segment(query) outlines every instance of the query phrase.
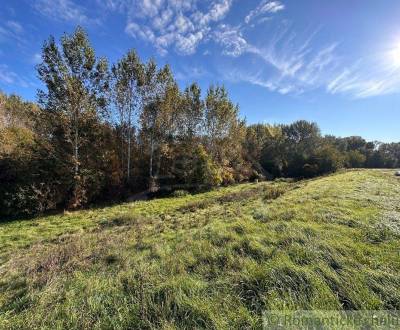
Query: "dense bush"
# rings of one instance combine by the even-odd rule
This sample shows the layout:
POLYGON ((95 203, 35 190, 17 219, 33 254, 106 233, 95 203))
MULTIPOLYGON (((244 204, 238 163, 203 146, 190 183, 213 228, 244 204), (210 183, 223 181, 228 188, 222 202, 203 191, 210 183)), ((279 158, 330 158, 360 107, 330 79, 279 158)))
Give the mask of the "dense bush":
POLYGON ((334 146, 330 145, 325 145, 320 147, 311 155, 309 163, 315 168, 316 172, 311 176, 334 172, 344 166, 344 157, 334 146))
POLYGON ((293 177, 297 178, 310 177, 332 172, 344 167, 349 168, 396 168, 400 166, 400 143, 393 143, 387 144, 376 142, 368 142, 360 137, 351 137, 339 138, 332 136, 322 136, 316 124, 303 121, 299 121, 292 124, 271 126, 258 124, 247 127, 245 147, 254 169, 259 169, 267 177, 293 177))
POLYGON ((365 155, 361 152, 357 150, 351 150, 345 154, 345 163, 347 167, 352 168, 360 168, 364 166, 365 166, 366 160, 367 159, 365 155))

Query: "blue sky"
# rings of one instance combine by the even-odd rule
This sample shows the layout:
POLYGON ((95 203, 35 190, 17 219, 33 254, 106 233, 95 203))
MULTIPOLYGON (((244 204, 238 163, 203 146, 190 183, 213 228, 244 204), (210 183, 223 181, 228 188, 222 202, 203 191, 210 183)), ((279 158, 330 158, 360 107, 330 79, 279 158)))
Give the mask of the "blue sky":
POLYGON ((169 62, 181 87, 196 80, 205 90, 210 83, 226 84, 233 100, 240 104, 241 114, 250 122, 285 123, 300 119, 316 121, 324 133, 342 136, 360 135, 370 140, 400 141, 400 0, 390 0, 206 0, 2 0, 0 11, 0 89, 8 93, 16 93, 35 101, 36 90, 41 87, 34 68, 40 59, 40 51, 44 40, 51 34, 58 38, 65 32, 71 33, 78 24, 86 28, 98 55, 108 57, 113 63, 130 48, 135 48, 144 61, 153 56, 162 64, 169 62))

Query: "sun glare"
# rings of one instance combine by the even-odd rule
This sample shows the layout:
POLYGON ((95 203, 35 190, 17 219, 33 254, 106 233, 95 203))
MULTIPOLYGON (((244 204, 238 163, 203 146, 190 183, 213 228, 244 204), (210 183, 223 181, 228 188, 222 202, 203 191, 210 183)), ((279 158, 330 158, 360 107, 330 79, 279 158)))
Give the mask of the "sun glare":
POLYGON ((398 42, 396 46, 390 51, 391 63, 397 68, 399 68, 400 66, 400 42, 398 42))

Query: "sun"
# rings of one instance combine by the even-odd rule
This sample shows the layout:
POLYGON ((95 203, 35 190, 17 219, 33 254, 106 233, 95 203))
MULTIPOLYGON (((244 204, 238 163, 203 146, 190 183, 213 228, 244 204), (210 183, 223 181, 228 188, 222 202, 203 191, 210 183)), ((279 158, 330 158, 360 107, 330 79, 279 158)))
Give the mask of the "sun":
POLYGON ((390 58, 391 64, 397 68, 400 68, 400 42, 398 42, 393 48, 390 52, 390 58))

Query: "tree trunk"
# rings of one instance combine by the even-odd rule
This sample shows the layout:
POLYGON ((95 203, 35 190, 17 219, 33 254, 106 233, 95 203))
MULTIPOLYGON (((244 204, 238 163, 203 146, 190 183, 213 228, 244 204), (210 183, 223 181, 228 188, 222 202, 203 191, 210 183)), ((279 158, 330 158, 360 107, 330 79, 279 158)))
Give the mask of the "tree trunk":
POLYGON ((125 159, 124 155, 125 151, 124 141, 125 137, 125 135, 123 127, 123 123, 122 121, 121 128, 120 136, 121 144, 121 151, 120 149, 121 157, 121 171, 123 178, 124 176, 125 165, 124 163, 125 159))
POLYGON ((128 146, 127 163, 127 179, 129 183, 130 177, 130 170, 131 152, 131 116, 131 111, 129 112, 128 129, 128 146))
POLYGON ((134 99, 133 88, 133 83, 134 82, 130 81, 129 90, 129 102, 128 123, 128 144, 127 165, 127 180, 129 183, 130 177, 131 157, 131 139, 132 113, 134 112, 134 108, 133 101, 134 103, 133 97, 134 99))
POLYGON ((79 148, 78 144, 79 138, 78 117, 78 111, 75 111, 75 123, 74 142, 74 149, 75 167, 75 176, 78 176, 79 172, 79 153, 78 148, 79 148))
POLYGON ((153 159, 154 149, 153 132, 151 133, 150 144, 150 157, 149 174, 151 180, 153 177, 153 159))

